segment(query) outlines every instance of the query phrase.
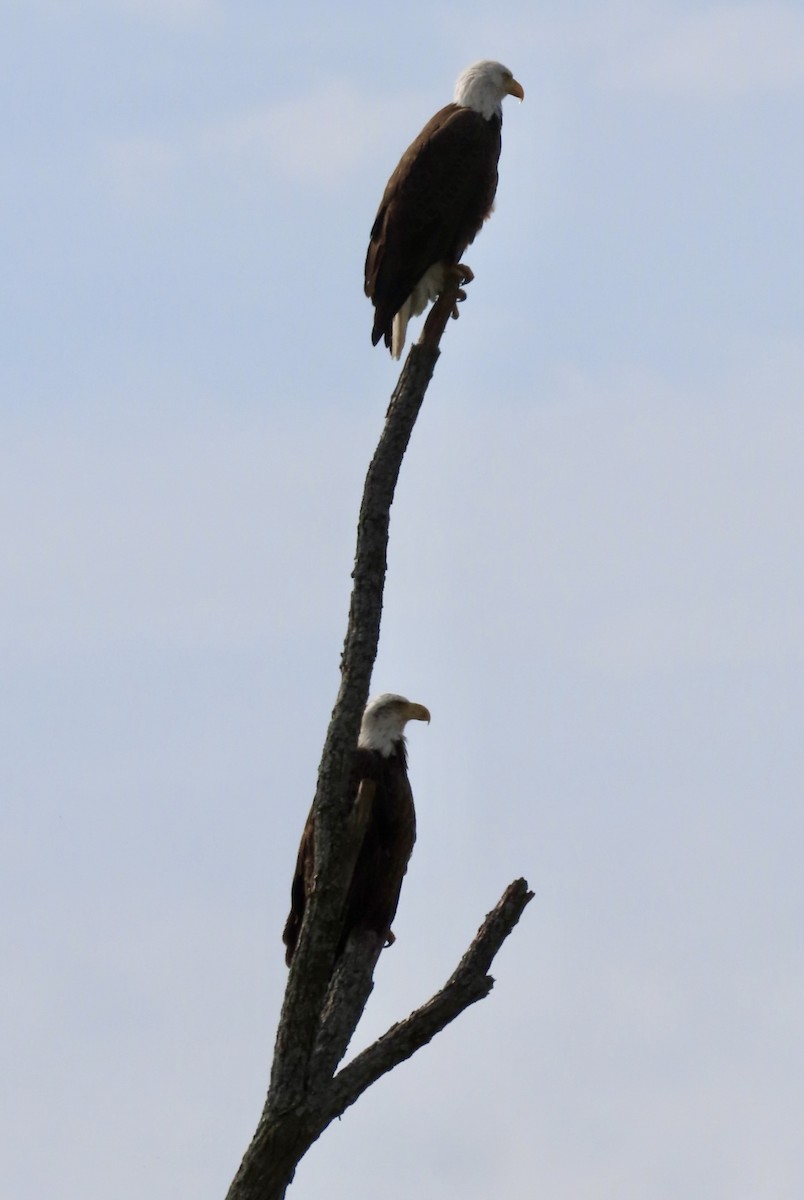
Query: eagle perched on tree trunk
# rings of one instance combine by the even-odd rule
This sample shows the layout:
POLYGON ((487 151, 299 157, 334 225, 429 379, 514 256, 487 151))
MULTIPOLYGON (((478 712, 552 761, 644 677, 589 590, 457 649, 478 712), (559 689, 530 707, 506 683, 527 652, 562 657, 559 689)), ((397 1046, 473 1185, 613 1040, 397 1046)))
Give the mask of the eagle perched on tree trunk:
POLYGON ((473 278, 459 261, 492 211, 498 181, 497 166, 501 148, 502 100, 508 94, 524 100, 524 90, 508 68, 497 62, 484 60, 467 67, 457 80, 453 102, 436 113, 405 152, 387 184, 372 230, 365 266, 365 291, 376 309, 371 341, 375 346, 382 337, 396 360, 400 357, 410 317, 417 315, 442 291, 450 271, 459 270, 462 282, 473 278))
MULTIPOLYGON (((361 780, 371 780, 375 786, 373 800, 347 898, 342 932, 337 951, 338 956, 342 953, 349 935, 354 929, 370 930, 380 935, 388 946, 394 941, 391 925, 396 912, 403 879, 413 847, 416 833, 414 803, 408 778, 404 727, 409 720, 431 720, 427 708, 395 694, 382 694, 369 702, 364 712, 349 784, 350 803, 355 804, 361 780)), ((300 932, 307 900, 314 886, 315 848, 315 823, 312 809, 302 835, 291 891, 291 908, 283 932, 287 965, 291 963, 300 932)))

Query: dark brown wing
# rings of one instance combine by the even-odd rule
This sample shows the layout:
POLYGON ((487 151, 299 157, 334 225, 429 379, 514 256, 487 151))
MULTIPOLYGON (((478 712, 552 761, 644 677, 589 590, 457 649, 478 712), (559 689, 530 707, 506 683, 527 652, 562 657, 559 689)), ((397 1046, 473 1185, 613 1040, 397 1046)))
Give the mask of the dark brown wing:
POLYGON ((347 912, 341 949, 353 928, 373 930, 388 941, 391 925, 397 909, 401 888, 416 837, 415 809, 405 763, 404 746, 400 746, 399 752, 383 760, 375 778, 376 786, 374 801, 363 844, 357 862, 347 904, 347 912))
MULTIPOLYGON (((368 778, 375 782, 374 799, 347 900, 343 931, 337 953, 342 952, 350 932, 355 928, 372 930, 387 940, 397 907, 403 879, 414 844, 416 833, 414 803, 407 774, 404 744, 400 744, 398 752, 385 759, 373 752, 360 750, 356 751, 350 786, 351 801, 356 797, 361 779, 368 778)), ((291 907, 282 936, 286 948, 285 961, 290 966, 298 940, 308 896, 312 889, 314 872, 315 828, 312 809, 302 834, 291 891, 291 907)))
POLYGON ((306 822, 299 848, 294 876, 291 887, 291 908, 283 932, 282 939, 286 947, 285 960, 289 967, 298 941, 306 903, 306 899, 312 887, 314 867, 314 822, 312 808, 306 822))
POLYGON ((402 157, 385 190, 372 230, 365 266, 365 291, 376 307, 372 341, 375 346, 382 336, 390 347, 392 320, 428 268, 437 262, 457 263, 490 213, 497 187, 497 167, 501 144, 501 122, 497 116, 488 120, 472 110, 451 103, 434 115, 402 157))
MULTIPOLYGON (((315 861, 315 830, 314 813, 311 807, 303 832, 299 847, 294 875, 291 886, 291 907, 283 930, 282 939, 286 947, 285 962, 290 966, 298 940, 308 897, 313 887, 315 861)), ((353 804, 357 795, 362 778, 376 779, 381 757, 373 752, 357 749, 355 753, 349 785, 349 804, 353 804)), ((348 931, 346 927, 341 943, 342 950, 348 931)))

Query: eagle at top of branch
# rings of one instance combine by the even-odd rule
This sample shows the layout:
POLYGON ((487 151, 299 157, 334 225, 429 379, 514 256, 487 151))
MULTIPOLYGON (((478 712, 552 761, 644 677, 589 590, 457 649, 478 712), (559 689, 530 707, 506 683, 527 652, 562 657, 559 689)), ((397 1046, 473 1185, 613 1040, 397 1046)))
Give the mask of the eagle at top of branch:
POLYGON ((498 181, 497 166, 501 148, 502 100, 508 94, 524 100, 524 90, 510 70, 498 62, 483 60, 464 69, 457 81, 453 101, 434 115, 407 149, 388 182, 373 225, 365 265, 365 291, 376 309, 371 341, 375 346, 382 338, 394 358, 400 358, 410 317, 418 315, 443 291, 451 273, 467 283, 473 275, 459 260, 492 212, 498 181))

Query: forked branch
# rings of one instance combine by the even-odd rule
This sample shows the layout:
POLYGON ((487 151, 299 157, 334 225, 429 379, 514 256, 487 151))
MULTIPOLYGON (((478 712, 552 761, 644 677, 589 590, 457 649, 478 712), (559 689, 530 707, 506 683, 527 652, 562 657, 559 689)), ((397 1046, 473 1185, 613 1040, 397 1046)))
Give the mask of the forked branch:
POLYGON ((441 990, 405 1020, 397 1024, 343 1068, 334 1078, 325 1098, 329 1119, 339 1116, 376 1080, 414 1054, 467 1008, 490 993, 495 980, 487 973, 497 952, 516 924, 533 895, 524 878, 511 883, 496 906, 488 915, 454 973, 441 990))

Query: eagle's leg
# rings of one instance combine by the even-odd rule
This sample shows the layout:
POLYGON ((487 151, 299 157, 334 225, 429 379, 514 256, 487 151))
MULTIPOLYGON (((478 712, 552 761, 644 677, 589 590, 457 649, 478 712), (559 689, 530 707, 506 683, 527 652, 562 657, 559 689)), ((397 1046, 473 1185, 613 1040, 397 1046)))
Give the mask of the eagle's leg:
MULTIPOLYGON (((474 272, 465 263, 458 263, 451 266, 447 269, 453 280, 460 285, 467 284, 474 280, 474 272)), ((457 289, 456 301, 452 309, 451 316, 453 319, 457 319, 459 315, 458 304, 466 299, 466 293, 463 287, 461 286, 457 289)))
POLYGON ((437 349, 444 332, 449 317, 458 318, 458 303, 466 298, 466 294, 461 285, 474 278, 473 273, 464 263, 445 263, 440 265, 442 276, 437 297, 427 318, 419 340, 420 344, 437 349))

